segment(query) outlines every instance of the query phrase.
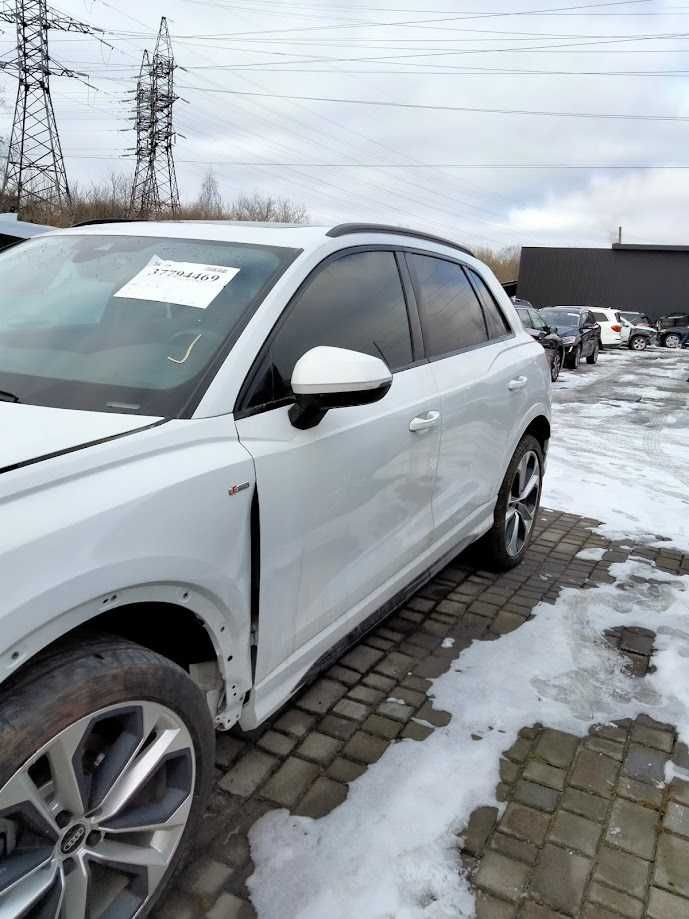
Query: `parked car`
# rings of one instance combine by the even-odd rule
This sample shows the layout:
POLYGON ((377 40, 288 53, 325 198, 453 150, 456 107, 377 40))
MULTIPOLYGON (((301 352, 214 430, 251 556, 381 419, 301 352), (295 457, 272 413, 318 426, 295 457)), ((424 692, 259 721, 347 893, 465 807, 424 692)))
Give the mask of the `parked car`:
POLYGON ((601 330, 590 309, 584 306, 557 306, 544 308, 539 311, 544 322, 559 334, 565 347, 565 366, 576 370, 583 357, 588 363, 593 365, 597 362, 601 344, 601 330))
POLYGON ((653 327, 653 324, 647 314, 635 311, 620 310, 619 313, 620 317, 625 319, 633 325, 637 325, 649 327, 653 327))
POLYGON ((629 349, 637 351, 643 351, 650 345, 655 343, 656 339, 656 331, 652 327, 643 325, 636 325, 621 317, 620 321, 622 328, 622 341, 629 349))
POLYGON ((683 326, 679 325, 667 328, 663 328, 658 331, 658 343, 663 346, 674 349, 685 347, 689 344, 689 324, 683 326))
POLYGON ((662 316, 658 319, 656 325, 658 330, 669 329, 680 326, 681 327, 689 326, 689 314, 674 313, 662 316))
POLYGON ((524 301, 517 302, 513 299, 518 314, 526 331, 534 337, 544 348, 550 369, 551 381, 554 382, 558 379, 560 371, 564 362, 565 350, 561 338, 558 333, 545 323, 538 310, 532 306, 528 307, 521 305, 524 301))
POLYGON ((614 309, 595 307, 590 308, 595 321, 599 324, 601 332, 601 347, 619 347, 622 343, 622 328, 619 312, 614 309))
POLYGON ((0 915, 54 916, 59 903, 68 904, 62 916, 143 916, 152 908, 195 836, 214 769, 214 729, 254 728, 471 543, 481 538, 484 562, 506 570, 522 561, 537 514, 550 431, 550 380, 540 347, 524 329, 494 274, 462 246, 414 231, 361 224, 327 228, 146 221, 75 228, 27 242, 0 255, 0 585, 0 915))

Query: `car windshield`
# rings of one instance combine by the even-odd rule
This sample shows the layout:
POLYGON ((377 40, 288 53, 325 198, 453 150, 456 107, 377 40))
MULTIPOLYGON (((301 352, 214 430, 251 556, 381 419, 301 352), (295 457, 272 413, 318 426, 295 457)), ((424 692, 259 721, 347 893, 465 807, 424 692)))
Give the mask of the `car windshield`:
POLYGON ((542 309, 539 314, 546 324, 556 327, 570 327, 579 325, 580 314, 577 312, 555 309, 542 309))
POLYGON ((289 248, 146 236, 58 234, 29 241, 0 254, 0 392, 13 401, 64 408, 170 417, 178 416, 204 389, 257 306, 299 251, 289 248))

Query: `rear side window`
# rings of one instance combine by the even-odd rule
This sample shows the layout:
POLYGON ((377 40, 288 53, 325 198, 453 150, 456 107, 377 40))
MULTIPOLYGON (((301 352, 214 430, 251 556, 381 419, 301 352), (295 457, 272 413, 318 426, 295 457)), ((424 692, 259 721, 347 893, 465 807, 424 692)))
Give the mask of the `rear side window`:
POLYGON ((608 322, 610 321, 605 313, 598 311, 592 311, 592 315, 595 321, 602 322, 608 322))
POLYGON ((506 335, 512 331, 501 311, 493 295, 482 278, 474 270, 466 268, 467 273, 478 296, 484 313, 489 339, 499 338, 506 335))
POLYGON ((427 356, 438 357, 449 354, 464 348, 481 344, 488 340, 482 309, 475 293, 462 267, 458 264, 434 257, 408 253, 407 259, 418 304, 427 356))
POLYGON ((389 251, 353 253, 332 261, 317 269, 288 306, 284 319, 265 351, 242 408, 253 408, 291 398, 291 376, 296 362, 311 348, 324 345, 349 349, 369 354, 384 359, 392 372, 402 369, 412 364, 412 346, 405 298, 394 254, 389 251))

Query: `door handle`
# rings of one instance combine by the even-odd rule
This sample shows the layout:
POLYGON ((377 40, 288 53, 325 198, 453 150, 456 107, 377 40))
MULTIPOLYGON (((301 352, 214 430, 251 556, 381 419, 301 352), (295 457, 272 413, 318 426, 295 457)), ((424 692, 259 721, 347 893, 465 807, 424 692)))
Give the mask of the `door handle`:
POLYGON ((515 391, 524 388, 527 384, 528 378, 524 376, 520 376, 508 382, 508 389, 511 391, 515 391))
POLYGON ((440 412, 432 410, 421 416, 417 416, 412 419, 409 425, 410 432, 419 432, 430 428, 436 425, 440 422, 441 418, 440 412))

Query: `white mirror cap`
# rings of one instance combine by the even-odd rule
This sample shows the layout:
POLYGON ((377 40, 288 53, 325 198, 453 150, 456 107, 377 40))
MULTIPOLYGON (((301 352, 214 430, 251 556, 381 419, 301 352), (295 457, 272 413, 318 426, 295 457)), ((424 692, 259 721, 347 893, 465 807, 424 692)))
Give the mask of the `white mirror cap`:
POLYGON ((341 393, 373 390, 392 382, 392 376, 386 364, 379 358, 359 352, 335 347, 319 346, 308 351, 297 361, 292 374, 291 382, 293 393, 301 395, 315 395, 333 393, 341 393))

